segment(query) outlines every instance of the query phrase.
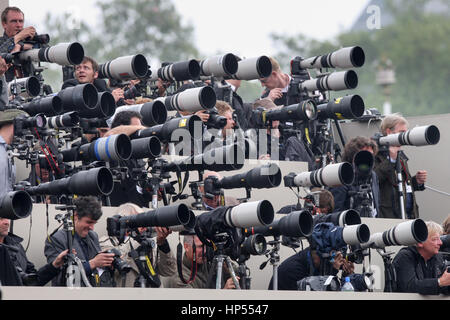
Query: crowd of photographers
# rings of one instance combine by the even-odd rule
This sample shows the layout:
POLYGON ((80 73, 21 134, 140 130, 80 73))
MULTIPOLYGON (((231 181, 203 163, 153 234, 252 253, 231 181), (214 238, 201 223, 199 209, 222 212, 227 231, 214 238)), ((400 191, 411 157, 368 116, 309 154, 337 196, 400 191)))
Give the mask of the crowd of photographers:
POLYGON ((0 71, 2 87, 0 105, 0 253, 3 262, 0 267, 1 285, 44 285, 51 281, 53 286, 162 287, 160 276, 169 277, 165 285, 172 287, 250 289, 245 263, 251 255, 270 254, 272 264, 278 266, 277 248, 266 252, 264 236, 272 236, 283 245, 292 246, 306 238, 309 247, 284 260, 268 284, 270 290, 321 290, 333 288, 333 284, 325 284, 320 277, 341 275, 341 279, 349 277, 356 292, 371 290, 364 275, 354 275, 355 263, 362 263, 367 250, 393 245, 407 246, 384 266, 391 271, 391 291, 431 294, 449 293, 450 277, 444 250, 449 251, 448 218, 442 226, 420 220, 415 192, 424 190, 428 172, 422 170, 411 176, 401 145, 434 145, 440 139, 432 128, 409 130, 407 120, 398 114, 383 117, 379 134, 372 137, 356 137, 345 143, 341 136, 344 153, 330 136, 331 121, 340 129, 338 120, 359 118, 365 109, 362 99, 354 95, 328 101, 325 92, 354 88, 354 72, 322 74, 318 80, 312 79, 308 69, 360 67, 363 63, 352 56, 361 57, 360 47, 306 60, 294 58, 290 75, 283 72, 275 59, 263 56, 252 59, 241 59, 231 54, 206 59, 164 64, 158 71, 151 71, 143 55, 121 57, 103 64, 86 55, 79 43, 48 46, 49 36, 37 34, 34 27, 24 27, 24 14, 18 7, 7 7, 1 15, 4 34, 0 41, 0 71), (243 159, 302 161, 309 165, 306 173, 291 173, 284 177, 285 187, 304 187, 308 194, 302 207, 300 202, 279 209, 284 218, 274 220, 274 210, 269 201, 243 202, 224 194, 224 189, 277 187, 281 182, 281 173, 272 166, 257 168, 247 173, 225 178, 218 172, 241 169, 243 159), (33 202, 64 204, 65 213, 57 216, 62 227, 45 240, 45 254, 48 264, 38 270, 27 258, 19 237, 10 232, 10 221, 29 216, 33 202), (63 65, 64 83, 57 94, 42 80, 40 61, 63 65), (381 234, 371 235, 359 217, 409 219, 407 223, 381 234), (242 81, 258 79, 263 89, 262 96, 252 102, 245 102, 237 93, 242 81), (93 227, 102 216, 102 206, 117 207, 116 215, 107 219, 108 237, 99 238, 93 227), (16 185, 14 156, 32 166, 28 181, 16 185), (189 179, 188 171, 199 171, 199 181, 189 183, 195 201, 190 207, 175 201, 187 196, 182 193, 189 179), (185 235, 174 255, 166 239, 173 231, 185 235), (188 156, 183 160, 170 162, 160 157, 164 154, 188 156), (171 173, 178 175, 175 182, 163 182, 171 173), (211 165, 206 156, 223 161, 211 165), (193 210, 207 211, 193 219, 193 210), (227 163, 230 154, 236 160, 227 163), (181 192, 174 192, 176 182, 181 192))

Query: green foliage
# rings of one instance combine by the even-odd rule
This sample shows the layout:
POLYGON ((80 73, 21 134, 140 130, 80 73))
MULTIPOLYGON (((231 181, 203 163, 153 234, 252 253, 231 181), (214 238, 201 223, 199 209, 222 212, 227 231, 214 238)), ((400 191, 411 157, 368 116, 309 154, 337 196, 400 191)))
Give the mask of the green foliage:
POLYGON ((276 56, 283 60, 282 66, 289 60, 298 55, 305 58, 316 55, 331 52, 341 47, 359 45, 364 49, 366 56, 366 62, 363 67, 355 70, 359 77, 359 87, 351 92, 335 92, 332 96, 341 96, 346 93, 357 93, 363 97, 367 107, 376 107, 380 109, 384 99, 381 88, 375 83, 376 63, 386 58, 392 61, 396 75, 396 81, 391 90, 391 101, 394 112, 400 112, 407 116, 446 113, 450 112, 448 101, 448 84, 450 80, 450 74, 447 69, 450 64, 450 39, 448 35, 450 31, 450 20, 448 14, 428 13, 424 9, 431 0, 404 1, 388 1, 387 7, 394 18, 393 23, 380 29, 363 32, 346 32, 339 35, 334 39, 322 42, 307 38, 303 35, 287 37, 275 34, 271 36, 274 42, 281 44, 280 54, 276 56))

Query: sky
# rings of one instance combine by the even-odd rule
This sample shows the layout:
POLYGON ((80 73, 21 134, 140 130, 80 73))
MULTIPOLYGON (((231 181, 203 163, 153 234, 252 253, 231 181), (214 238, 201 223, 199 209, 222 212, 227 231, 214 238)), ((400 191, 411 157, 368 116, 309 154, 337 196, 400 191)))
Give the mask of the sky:
MULTIPOLYGON (((318 40, 330 39, 340 32, 348 29, 363 11, 369 0, 347 0, 343 1, 329 0, 219 0, 172 0, 182 19, 182 24, 191 23, 194 27, 194 38, 196 42, 196 46, 202 53, 209 54, 232 52, 243 57, 248 57, 273 54, 276 50, 269 36, 271 32, 275 32, 290 35, 302 33, 318 40)), ((25 13, 25 25, 29 20, 36 24, 37 32, 51 34, 51 30, 43 30, 39 28, 48 10, 55 14, 70 12, 91 25, 95 25, 99 12, 94 0, 80 0, 76 2, 49 0, 32 1, 18 0, 9 0, 10 5, 19 6, 25 13)))

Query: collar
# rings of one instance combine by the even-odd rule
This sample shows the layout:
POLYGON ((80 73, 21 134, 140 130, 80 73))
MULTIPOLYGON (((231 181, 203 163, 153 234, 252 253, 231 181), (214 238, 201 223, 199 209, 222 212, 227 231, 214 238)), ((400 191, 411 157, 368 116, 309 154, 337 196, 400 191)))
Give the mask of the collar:
POLYGON ((4 239, 4 243, 9 244, 17 244, 22 242, 23 240, 24 239, 20 237, 10 232, 9 232, 7 236, 4 239))

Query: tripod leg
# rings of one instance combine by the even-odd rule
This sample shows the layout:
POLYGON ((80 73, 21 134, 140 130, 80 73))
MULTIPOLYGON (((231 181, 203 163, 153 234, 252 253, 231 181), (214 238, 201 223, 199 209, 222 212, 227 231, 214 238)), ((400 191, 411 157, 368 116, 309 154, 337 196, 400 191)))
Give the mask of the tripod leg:
POLYGON ((231 260, 227 255, 226 258, 226 262, 231 275, 236 289, 241 289, 239 283, 239 282, 236 277, 236 275, 233 268, 231 261, 231 260))
POLYGON ((217 259, 217 264, 216 281, 216 289, 221 289, 222 275, 223 263, 224 257, 222 256, 218 256, 217 259))

